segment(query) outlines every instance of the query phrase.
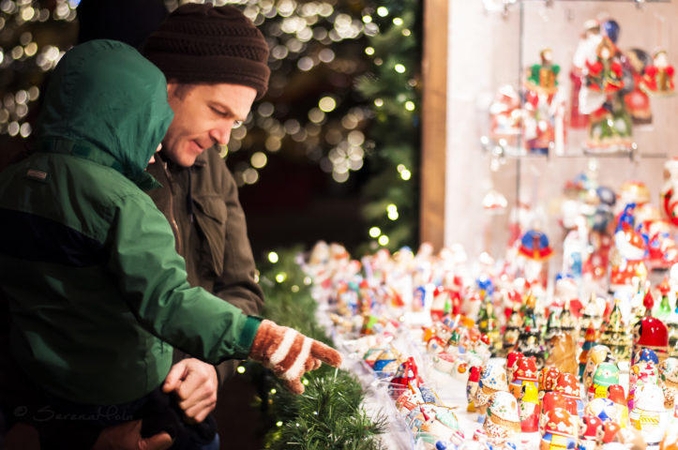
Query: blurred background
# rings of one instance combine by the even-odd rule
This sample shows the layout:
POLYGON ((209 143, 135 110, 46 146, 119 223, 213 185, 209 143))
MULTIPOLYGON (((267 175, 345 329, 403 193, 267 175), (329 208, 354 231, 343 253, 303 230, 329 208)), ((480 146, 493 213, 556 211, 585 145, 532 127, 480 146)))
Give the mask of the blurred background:
MULTIPOLYGON (((268 95, 255 104, 246 124, 233 131, 226 161, 238 181, 255 257, 261 259, 272 249, 300 244, 308 248, 319 240, 343 243, 351 252, 416 245, 418 217, 417 192, 418 180, 420 77, 420 4, 415 1, 326 0, 322 1, 272 0, 264 1, 213 1, 218 5, 229 3, 240 8, 261 29, 270 44, 272 73, 268 95)), ((38 107, 44 80, 63 54, 76 42, 78 25, 77 8, 80 0, 0 0, 0 166, 3 167, 31 146, 32 126, 38 107)), ((183 2, 165 1, 170 11, 183 2)))

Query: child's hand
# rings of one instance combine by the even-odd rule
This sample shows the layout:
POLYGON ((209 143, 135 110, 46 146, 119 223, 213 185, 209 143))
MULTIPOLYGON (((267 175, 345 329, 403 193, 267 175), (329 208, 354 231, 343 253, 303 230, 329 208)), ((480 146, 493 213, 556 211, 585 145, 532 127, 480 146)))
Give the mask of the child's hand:
POLYGON ((323 362, 338 368, 342 360, 341 354, 327 345, 303 335, 292 328, 280 326, 269 320, 263 320, 257 332, 250 353, 250 358, 261 363, 266 367, 272 370, 276 376, 282 379, 289 390, 295 393, 300 394, 304 392, 304 387, 300 379, 306 372, 319 368, 323 362))

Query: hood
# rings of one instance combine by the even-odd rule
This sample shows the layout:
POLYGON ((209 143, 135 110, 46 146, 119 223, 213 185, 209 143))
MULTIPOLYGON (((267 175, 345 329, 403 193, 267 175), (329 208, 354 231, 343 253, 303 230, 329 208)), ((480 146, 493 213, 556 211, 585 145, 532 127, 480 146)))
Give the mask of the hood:
POLYGON ((107 40, 94 40, 74 47, 63 56, 51 76, 36 129, 40 151, 71 153, 114 168, 141 187, 147 187, 152 179, 144 170, 164 135, 174 115, 167 102, 167 91, 165 78, 161 71, 130 46, 117 41, 107 40))

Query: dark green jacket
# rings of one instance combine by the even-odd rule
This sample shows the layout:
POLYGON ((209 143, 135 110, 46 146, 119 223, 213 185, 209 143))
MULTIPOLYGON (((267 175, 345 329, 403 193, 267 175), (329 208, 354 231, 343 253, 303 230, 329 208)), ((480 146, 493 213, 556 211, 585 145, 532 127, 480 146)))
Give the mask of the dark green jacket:
MULTIPOLYGON (((236 182, 216 148, 210 148, 198 157, 194 165, 189 168, 180 167, 165 159, 161 151, 155 162, 148 167, 148 172, 161 183, 162 187, 148 191, 150 196, 169 221, 176 238, 176 250, 186 261, 189 283, 193 286, 200 286, 224 300, 238 307, 249 315, 261 315, 264 303, 263 294, 257 282, 257 273, 247 232, 245 216, 239 201, 236 182)), ((217 369, 222 382, 234 373, 238 361, 225 361, 217 369)), ((178 351, 175 355, 175 360, 185 357, 184 352, 178 351)))
POLYGON ((0 217, 4 230, 0 239, 0 281, 12 314, 11 343, 14 357, 31 378, 53 394, 77 402, 100 404, 120 403, 139 398, 161 384, 171 365, 172 345, 215 364, 229 357, 246 358, 260 321, 201 289, 189 287, 184 261, 175 251, 172 229, 143 189, 155 183, 144 169, 173 117, 166 100, 166 88, 163 75, 128 45, 110 41, 92 41, 69 50, 52 75, 37 130, 41 144, 39 152, 0 173, 0 217))

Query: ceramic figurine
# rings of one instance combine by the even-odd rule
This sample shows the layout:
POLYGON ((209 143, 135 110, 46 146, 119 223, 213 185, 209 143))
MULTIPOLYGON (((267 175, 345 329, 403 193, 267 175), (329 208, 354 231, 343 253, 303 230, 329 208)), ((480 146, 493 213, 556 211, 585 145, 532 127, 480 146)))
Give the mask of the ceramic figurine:
POLYGON ((671 411, 675 410, 675 397, 678 390, 678 358, 670 357, 660 363, 659 368, 660 385, 663 389, 665 401, 665 408, 671 411))
POLYGON ((509 384, 509 391, 517 400, 523 396, 525 386, 529 384, 534 386, 536 392, 538 392, 537 384, 538 380, 538 370, 535 357, 531 356, 523 356, 516 359, 515 367, 512 373, 512 378, 509 384))
POLYGON ((556 93, 557 88, 557 77, 560 70, 560 66, 556 64, 553 64, 552 51, 550 48, 545 48, 540 53, 540 57, 541 63, 532 65, 528 70, 528 75, 526 83, 527 90, 528 89, 549 95, 556 93))
POLYGON ((557 408, 562 408, 569 412, 574 416, 578 416, 577 409, 578 405, 574 399, 564 395, 560 392, 554 391, 549 391, 544 394, 542 399, 541 406, 540 429, 543 433, 545 423, 549 412, 557 408))
POLYGON ((372 366, 373 370, 377 373, 378 376, 386 378, 394 375, 400 365, 396 355, 392 349, 386 349, 379 353, 374 362, 372 366))
POLYGON ((616 57, 616 48, 613 42, 606 37, 603 37, 596 50, 596 60, 592 62, 587 61, 586 65, 585 84, 587 88, 595 92, 599 92, 609 94, 617 92, 624 87, 624 82, 622 78, 622 65, 616 57))
POLYGON ((552 309, 550 312, 547 320, 546 329, 544 333, 544 339, 548 342, 552 338, 558 333, 559 333, 561 329, 560 324, 560 315, 557 310, 552 309))
POLYGON ((581 381, 583 381, 584 372, 588 358, 588 355, 594 345, 595 345, 597 337, 597 331, 593 323, 589 323, 587 327, 585 336, 578 359, 578 373, 581 381))
POLYGON ((451 409, 441 405, 426 405, 422 407, 425 413, 426 420, 418 426, 418 434, 426 444, 434 444, 441 439, 460 442, 462 434, 460 430, 458 419, 455 414, 451 409))
POLYGON ((599 418, 602 422, 617 421, 617 417, 618 409, 616 404, 611 400, 607 398, 596 398, 587 403, 584 409, 584 417, 588 415, 599 418))
POLYGON ((586 392, 589 392, 591 387, 593 384, 593 378, 597 365, 605 361, 612 362, 616 361, 610 349, 607 345, 600 344, 596 345, 589 351, 582 381, 586 392))
POLYGON ((547 154, 552 149, 562 153, 562 147, 564 139, 564 97, 558 92, 557 77, 560 67, 552 62, 552 50, 547 48, 540 52, 541 64, 535 64, 528 68, 525 83, 523 129, 524 142, 528 150, 533 153, 547 154))
POLYGON ((494 311, 494 308, 491 297, 487 296, 483 301, 478 312, 477 324, 479 331, 487 336, 489 340, 490 348, 491 353, 496 354, 498 349, 501 347, 500 333, 498 321, 494 311))
POLYGON ((612 401, 616 406, 616 418, 615 422, 619 423, 620 427, 623 428, 627 427, 629 411, 626 394, 622 385, 618 384, 613 384, 608 387, 608 399, 612 401))
POLYGON ((589 392, 588 399, 602 398, 608 398, 608 390, 609 386, 619 383, 619 369, 616 364, 609 362, 601 362, 596 368, 593 378, 593 383, 591 387, 592 392, 589 392))
POLYGON ((657 384, 659 379, 658 369, 657 366, 659 362, 658 357, 652 349, 643 348, 640 353, 636 356, 635 360, 629 371, 629 391, 627 399, 629 410, 633 410, 635 402, 636 394, 638 388, 646 384, 657 384))
POLYGON ((570 123, 573 128, 585 128, 588 124, 588 114, 592 109, 585 104, 591 95, 586 88, 582 86, 584 73, 587 62, 594 62, 597 56, 596 50, 602 38, 600 27, 600 22, 597 20, 587 20, 584 24, 584 28, 577 45, 574 53, 570 75, 572 85, 570 102, 571 106, 570 119, 570 123), (580 102, 584 104, 580 108, 580 102))
POLYGON ((431 360, 435 369, 441 372, 452 376, 456 376, 465 372, 466 366, 456 349, 449 349, 442 352, 436 353, 431 356, 431 360))
POLYGON ((640 432, 641 435, 648 446, 658 446, 663 437, 665 431, 670 419, 670 412, 664 408, 664 396, 662 390, 658 385, 649 383, 640 386, 636 393, 636 401, 633 408, 630 412, 629 417, 631 426, 640 432))
POLYGON ((476 365, 470 367, 469 372, 469 377, 467 381, 466 391, 467 405, 467 412, 475 412, 475 398, 479 384, 480 376, 483 369, 479 366, 474 366, 476 365))
POLYGON ((669 222, 659 218, 659 211, 656 216, 644 221, 641 228, 641 232, 644 238, 647 242, 647 251, 646 264, 649 270, 657 271, 669 269, 678 259, 678 246, 672 235, 672 230, 669 222))
MULTIPOLYGON (((619 303, 621 299, 615 298, 613 307, 606 325, 600 337, 601 344, 607 346, 616 360, 621 361, 630 360, 632 339, 630 332, 623 319, 619 303)), ((587 382, 586 377, 584 382, 587 382)))
POLYGON ((514 87, 510 85, 504 85, 499 88, 489 109, 490 121, 490 137, 493 141, 501 143, 517 151, 519 137, 522 133, 522 122, 523 114, 520 96, 514 87))
POLYGON ((663 50, 657 50, 653 56, 653 64, 645 68, 645 73, 641 87, 644 91, 650 95, 670 95, 674 93, 675 86, 673 78, 675 73, 673 65, 669 64, 667 51, 663 50))
POLYGON ((559 378, 561 373, 559 369, 554 366, 546 366, 540 370, 538 380, 538 387, 541 399, 546 393, 554 390, 559 378))
POLYGON ((575 449, 577 444, 578 436, 578 419, 576 414, 572 414, 565 409, 556 407, 552 410, 548 411, 544 420, 544 430, 540 446, 540 450, 575 449))
POLYGON ((643 79, 646 74, 646 68, 652 64, 651 58, 649 54, 643 50, 638 48, 632 48, 625 52, 627 62, 631 70, 633 83, 631 90, 624 94, 624 101, 634 124, 648 124, 652 123, 652 113, 649 96, 643 89, 643 79))
POLYGON ((654 306, 654 300, 651 291, 648 289, 643 299, 643 305, 645 308, 645 316, 640 319, 634 326, 633 333, 633 347, 631 363, 633 365, 637 356, 642 349, 650 349, 655 353, 660 363, 668 356, 669 336, 667 326, 660 320, 652 315, 652 311, 654 306))
POLYGON ((603 421, 595 415, 585 414, 582 419, 582 423, 579 429, 579 438, 577 450, 596 450, 597 444, 598 431, 603 428, 603 421))
POLYGON ((510 439, 516 437, 521 431, 521 420, 517 401, 515 397, 509 393, 504 391, 498 391, 491 397, 487 411, 487 417, 483 424, 483 428, 491 445, 500 446, 504 444, 510 439))
POLYGON ((423 381, 419 374, 418 367, 413 357, 408 357, 398 368, 389 383, 394 386, 401 386, 403 389, 413 387, 419 387, 423 381))
POLYGON ((518 304, 514 304, 507 322, 502 338, 502 356, 506 356, 515 346, 518 340, 523 323, 522 315, 521 317, 518 304))
POLYGON ((521 426, 521 431, 524 433, 533 433, 539 431, 539 421, 541 413, 541 405, 538 390, 536 384, 525 384, 522 389, 522 394, 519 399, 519 403, 521 426))
POLYGON ((560 375, 553 391, 561 393, 567 398, 571 399, 575 403, 576 407, 574 413, 581 417, 583 416, 584 403, 581 392, 581 388, 577 376, 572 373, 567 373, 565 372, 560 374, 560 375))
POLYGON ((488 361, 484 367, 480 377, 479 382, 474 401, 475 407, 480 419, 484 416, 490 401, 491 396, 495 393, 500 391, 504 391, 508 392, 508 382, 506 376, 506 369, 503 361, 493 359, 488 361))
POLYGON ((420 391, 416 389, 403 389, 399 397, 395 399, 395 405, 397 410, 404 416, 406 415, 415 408, 424 403, 424 401, 420 391))
POLYGON ((518 253, 525 258, 524 268, 525 278, 530 282, 545 287, 547 280, 546 266, 545 262, 554 254, 548 238, 544 232, 534 229, 530 229, 525 232, 520 240, 520 244, 518 248, 518 253))
POLYGON ((614 240, 615 244, 614 251, 616 257, 613 258, 610 270, 610 290, 615 291, 626 288, 631 288, 636 280, 643 282, 648 278, 648 269, 645 261, 647 254, 647 245, 641 233, 634 229, 627 226, 620 226, 614 235, 614 240))

